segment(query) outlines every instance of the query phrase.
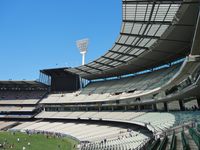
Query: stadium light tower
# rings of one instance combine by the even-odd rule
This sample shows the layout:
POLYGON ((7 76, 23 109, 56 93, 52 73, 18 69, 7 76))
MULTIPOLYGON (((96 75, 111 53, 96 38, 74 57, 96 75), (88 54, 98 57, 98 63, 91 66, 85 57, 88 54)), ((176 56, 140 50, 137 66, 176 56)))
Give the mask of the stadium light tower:
POLYGON ((88 47, 89 39, 85 38, 87 39, 84 39, 76 41, 76 44, 78 48, 79 49, 82 56, 82 65, 86 64, 85 63, 85 57, 88 47))

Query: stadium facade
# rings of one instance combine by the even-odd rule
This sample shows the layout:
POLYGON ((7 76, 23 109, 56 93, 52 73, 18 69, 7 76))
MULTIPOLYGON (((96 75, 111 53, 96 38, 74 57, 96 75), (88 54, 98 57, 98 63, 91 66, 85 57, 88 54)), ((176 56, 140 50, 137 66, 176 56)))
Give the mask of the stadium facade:
POLYGON ((104 150, 161 149, 181 149, 186 146, 192 149, 199 149, 200 145, 200 126, 197 124, 200 123, 200 23, 200 0, 176 0, 172 1, 164 0, 123 0, 122 4, 123 9, 122 24, 120 34, 113 46, 101 57, 87 64, 72 68, 63 68, 45 69, 40 71, 40 79, 38 82, 34 81, 0 81, 0 125, 0 129, 15 131, 21 131, 32 130, 40 132, 57 132, 74 138, 80 141, 80 149, 85 150, 104 150))

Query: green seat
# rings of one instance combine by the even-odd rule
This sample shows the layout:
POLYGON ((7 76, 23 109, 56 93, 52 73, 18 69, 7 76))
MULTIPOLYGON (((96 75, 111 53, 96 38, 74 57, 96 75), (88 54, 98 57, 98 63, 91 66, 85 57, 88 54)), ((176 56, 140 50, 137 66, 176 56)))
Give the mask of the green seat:
POLYGON ((199 150, 200 150, 200 134, 198 134, 196 130, 194 128, 190 128, 189 131, 190 134, 192 138, 196 144, 199 148, 199 150))
POLYGON ((181 134, 182 140, 183 150, 190 150, 188 139, 186 137, 184 131, 182 131, 181 134))

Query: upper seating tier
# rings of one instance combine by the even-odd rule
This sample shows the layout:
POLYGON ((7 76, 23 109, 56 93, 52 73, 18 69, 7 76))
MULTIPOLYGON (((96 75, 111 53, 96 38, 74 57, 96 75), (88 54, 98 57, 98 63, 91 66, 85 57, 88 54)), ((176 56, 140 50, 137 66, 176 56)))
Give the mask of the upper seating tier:
POLYGON ((52 94, 45 98, 40 102, 43 104, 67 103, 74 103, 89 102, 102 101, 119 100, 128 98, 133 97, 139 97, 145 94, 148 94, 154 91, 159 89, 159 88, 170 80, 178 71, 180 67, 180 64, 179 64, 166 68, 151 72, 131 77, 128 77, 120 79, 103 81, 94 82, 90 83, 84 88, 80 91, 72 93, 60 94, 52 94))

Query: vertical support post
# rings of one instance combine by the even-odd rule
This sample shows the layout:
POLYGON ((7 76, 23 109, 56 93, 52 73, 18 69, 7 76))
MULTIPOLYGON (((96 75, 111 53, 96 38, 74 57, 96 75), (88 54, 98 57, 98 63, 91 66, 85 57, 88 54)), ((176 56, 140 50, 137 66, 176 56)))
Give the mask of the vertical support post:
POLYGON ((48 85, 52 85, 51 84, 50 81, 51 83, 51 78, 52 77, 48 76, 48 85))
POLYGON ((197 100, 198 108, 200 108, 200 97, 197 97, 197 100))
POLYGON ((153 106, 152 107, 154 111, 157 111, 157 107, 156 103, 151 105, 153 106))
POLYGON ((114 106, 112 106, 112 111, 114 111, 114 106))
POLYGON ((125 109, 126 112, 127 110, 127 106, 126 105, 124 109, 125 109))
POLYGON ((81 53, 82 55, 82 65, 86 64, 85 63, 85 54, 87 53, 83 52, 81 53))
POLYGON ((80 86, 81 91, 83 87, 82 86, 82 79, 79 75, 80 84, 79 82, 80 86))
POLYGON ((200 37, 200 9, 199 11, 197 21, 195 31, 194 38, 193 39, 191 51, 191 55, 200 55, 200 41, 199 43, 200 37))
POLYGON ((39 77, 39 82, 41 82, 41 72, 40 70, 39 77))
POLYGON ((43 72, 41 75, 41 82, 44 83, 43 78, 43 72))
POLYGON ((138 109, 140 112, 141 109, 141 105, 138 105, 138 109))
POLYGON ((185 110, 184 101, 183 100, 179 100, 179 102, 180 110, 183 111, 185 110))
POLYGON ((167 102, 164 102, 164 111, 168 111, 168 107, 167 102))

